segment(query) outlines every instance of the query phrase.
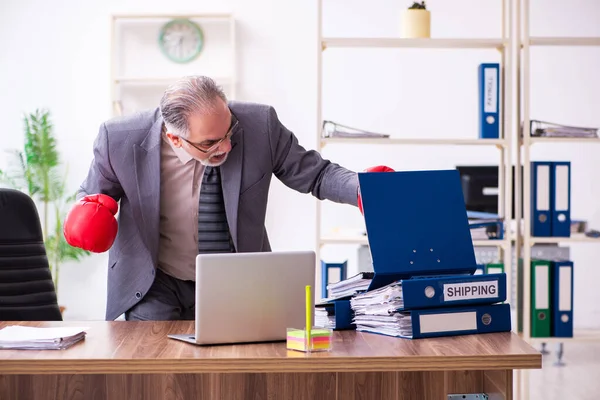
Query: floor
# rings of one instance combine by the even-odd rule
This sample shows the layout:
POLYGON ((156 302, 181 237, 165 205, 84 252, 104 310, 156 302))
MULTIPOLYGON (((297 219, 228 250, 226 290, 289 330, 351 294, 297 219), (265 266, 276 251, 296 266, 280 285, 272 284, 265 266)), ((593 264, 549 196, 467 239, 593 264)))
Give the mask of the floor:
POLYGON ((515 396, 515 400, 563 400, 567 399, 578 400, 595 400, 600 398, 600 341, 591 342, 572 342, 564 344, 563 361, 565 365, 561 367, 555 365, 558 344, 549 344, 546 348, 550 353, 543 356, 543 369, 529 371, 529 399, 515 396))

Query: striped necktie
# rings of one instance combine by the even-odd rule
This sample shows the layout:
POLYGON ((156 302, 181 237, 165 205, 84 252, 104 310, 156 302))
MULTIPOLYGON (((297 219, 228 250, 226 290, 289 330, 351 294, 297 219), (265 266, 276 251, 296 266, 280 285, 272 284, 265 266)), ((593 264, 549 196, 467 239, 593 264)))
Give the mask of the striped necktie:
POLYGON ((222 191, 219 167, 214 167, 206 166, 202 181, 202 185, 200 191, 198 213, 198 253, 225 253, 234 252, 234 248, 231 238, 227 221, 222 191))

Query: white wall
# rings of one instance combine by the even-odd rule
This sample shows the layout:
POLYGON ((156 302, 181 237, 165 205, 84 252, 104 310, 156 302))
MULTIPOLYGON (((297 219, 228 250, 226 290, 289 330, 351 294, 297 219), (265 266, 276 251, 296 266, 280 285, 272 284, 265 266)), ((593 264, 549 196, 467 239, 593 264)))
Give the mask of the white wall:
MULTIPOLYGON (((91 147, 99 124, 110 116, 109 63, 109 15, 113 12, 144 12, 233 11, 238 19, 238 98, 274 104, 282 120, 295 132, 306 147, 316 147, 316 45, 317 1, 234 0, 217 2, 180 0, 78 2, 72 1, 4 0, 0 8, 0 29, 3 51, 0 56, 0 106, 4 126, 0 150, 22 145, 22 114, 41 106, 52 110, 61 152, 70 165, 69 187, 74 190, 84 177, 91 157, 91 147)), ((349 50, 329 49, 324 53, 324 118, 367 129, 389 133, 396 137, 441 137, 476 138, 477 104, 476 65, 483 61, 499 61, 499 53, 492 50, 349 50)), ((594 72, 600 68, 600 49, 533 49, 532 54, 532 117, 573 124, 600 126, 599 101, 600 81, 594 72)), ((498 152, 495 148, 464 147, 423 147, 333 146, 324 150, 325 156, 356 171, 375 164, 387 164, 397 169, 452 168, 458 164, 496 164, 498 152)), ((396 36, 399 29, 399 13, 410 1, 380 0, 376 2, 324 0, 324 34, 330 36, 396 36)), ((432 35, 436 37, 497 37, 500 33, 501 0, 455 1, 429 0, 427 4, 432 11, 432 35)), ((314 201, 275 183, 267 222, 274 250, 314 248, 314 201)), ((67 306, 66 319, 104 319, 106 254, 92 256, 79 265, 63 266, 59 301, 67 306)), ((573 161, 573 214, 600 229, 600 185, 595 174, 600 166, 599 147, 578 148, 573 146, 535 147, 534 159, 564 159, 573 161)), ((532 1, 532 35, 600 35, 600 3, 590 0, 572 1, 567 8, 561 1, 532 1)), ((600 296, 592 283, 600 277, 596 259, 600 259, 600 246, 574 245, 571 250, 576 264, 576 324, 580 326, 600 326, 600 296)), ((361 226, 360 216, 355 208, 325 203, 325 228, 361 226)), ((354 247, 348 247, 349 254, 326 248, 326 258, 349 257, 354 268, 354 247)))

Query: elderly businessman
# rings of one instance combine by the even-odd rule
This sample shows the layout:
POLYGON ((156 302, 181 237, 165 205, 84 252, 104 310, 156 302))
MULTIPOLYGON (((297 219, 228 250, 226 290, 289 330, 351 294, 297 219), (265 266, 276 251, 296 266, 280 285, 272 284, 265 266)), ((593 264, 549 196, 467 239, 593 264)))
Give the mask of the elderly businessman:
MULTIPOLYGON (((269 186, 273 175, 292 189, 334 202, 360 206, 357 174, 322 158, 317 152, 304 150, 293 133, 280 122, 274 109, 268 105, 230 101, 212 79, 200 75, 180 79, 165 91, 158 108, 129 116, 112 119, 102 124, 94 144, 94 158, 78 194, 78 201, 71 209, 64 223, 64 234, 69 244, 94 252, 109 251, 108 286, 106 320, 112 320, 124 313, 127 320, 169 320, 194 318, 195 260, 197 254, 217 252, 254 252, 271 250, 265 224, 269 186), (114 217, 119 210, 119 221, 114 217)), ((379 165, 371 171, 391 170, 379 165)))

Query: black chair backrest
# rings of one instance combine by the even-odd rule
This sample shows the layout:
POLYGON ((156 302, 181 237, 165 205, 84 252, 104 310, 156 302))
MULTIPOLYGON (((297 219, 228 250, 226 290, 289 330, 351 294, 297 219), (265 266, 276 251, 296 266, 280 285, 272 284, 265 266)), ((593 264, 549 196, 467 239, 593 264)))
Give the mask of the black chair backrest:
POLYGON ((0 320, 9 321, 61 321, 62 317, 57 301, 57 297, 44 244, 40 220, 35 203, 27 194, 16 190, 0 188, 0 320))

